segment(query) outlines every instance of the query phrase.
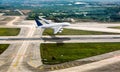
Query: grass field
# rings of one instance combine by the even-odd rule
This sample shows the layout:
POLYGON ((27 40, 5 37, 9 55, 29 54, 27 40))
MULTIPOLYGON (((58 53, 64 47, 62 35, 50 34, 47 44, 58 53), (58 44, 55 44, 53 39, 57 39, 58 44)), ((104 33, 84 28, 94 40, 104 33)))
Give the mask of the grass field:
POLYGON ((0 55, 2 53, 8 48, 9 44, 0 44, 0 55))
POLYGON ((110 27, 108 28, 120 29, 120 26, 115 26, 117 27, 110 27))
POLYGON ((119 50, 120 50, 120 43, 67 43, 63 44, 59 43, 57 44, 41 44, 41 49, 40 47, 41 51, 41 54, 43 61, 44 64, 56 64, 66 62, 75 60, 89 57, 98 55, 114 51, 119 50))
POLYGON ((7 17, 2 20, 3 21, 10 21, 14 19, 14 17, 7 17))
POLYGON ((15 36, 19 34, 20 30, 20 28, 0 28, 0 36, 15 36))
MULTIPOLYGON (((90 31, 80 30, 68 29, 64 29, 62 33, 58 33, 57 35, 99 35, 112 34, 120 34, 120 33, 112 33, 104 32, 90 31)), ((45 29, 44 33, 42 34, 45 35, 53 35, 53 30, 51 29, 45 29)))
POLYGON ((1 16, 0 21, 10 21, 14 19, 14 17, 2 17, 1 16))

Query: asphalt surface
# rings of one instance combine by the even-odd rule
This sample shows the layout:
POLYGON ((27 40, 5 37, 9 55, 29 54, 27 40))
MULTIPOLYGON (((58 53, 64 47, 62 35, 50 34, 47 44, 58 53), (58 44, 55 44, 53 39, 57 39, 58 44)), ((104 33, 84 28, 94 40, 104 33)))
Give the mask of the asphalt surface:
POLYGON ((92 22, 94 23, 88 22, 86 23, 79 23, 73 24, 70 26, 65 28, 73 29, 82 30, 94 31, 105 32, 118 33, 120 33, 120 30, 118 29, 113 29, 108 27, 111 27, 120 26, 119 22, 118 24, 112 23, 108 24, 110 23, 98 23, 92 22))
POLYGON ((63 40, 68 38, 76 40, 80 39, 78 40, 85 39, 120 39, 120 35, 95 35, 97 36, 93 35, 94 36, 90 35, 85 36, 87 37, 84 36, 82 37, 78 35, 72 36, 66 36, 62 35, 60 36, 53 37, 47 36, 43 36, 40 38, 34 37, 32 38, 28 37, 30 38, 20 37, 0 37, 0 40, 43 40, 41 39, 46 40, 56 40, 63 39, 63 40))
POLYGON ((81 36, 83 37, 79 36, 64 36, 66 37, 62 36, 51 37, 49 36, 44 36, 40 38, 36 37, 31 37, 33 38, 29 37, 30 38, 23 37, 9 37, 11 38, 7 37, 3 37, 1 38, 0 36, 0 41, 3 42, 1 41, 6 42, 10 42, 14 41, 12 42, 17 41, 29 41, 33 42, 38 41, 43 43, 44 41, 47 42, 58 41, 62 42, 60 41, 64 41, 69 42, 74 41, 72 42, 77 41, 81 42, 83 40, 87 41, 85 42, 91 41, 92 42, 93 40, 93 43, 95 39, 96 40, 99 42, 101 41, 102 42, 110 42, 106 40, 111 40, 112 43, 112 41, 115 42, 114 40, 117 40, 115 41, 120 42, 120 35, 98 35, 94 36, 90 35, 91 36, 87 35, 89 36, 84 37, 86 36, 81 36))

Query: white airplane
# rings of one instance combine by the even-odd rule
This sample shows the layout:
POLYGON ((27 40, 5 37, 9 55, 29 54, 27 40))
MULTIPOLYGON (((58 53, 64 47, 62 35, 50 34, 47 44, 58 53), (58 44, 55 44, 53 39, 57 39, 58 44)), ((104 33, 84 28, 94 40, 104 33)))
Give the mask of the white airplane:
POLYGON ((43 21, 47 24, 43 24, 37 19, 35 19, 36 23, 37 23, 37 27, 40 28, 44 28, 44 29, 48 28, 52 28, 54 30, 54 34, 57 34, 59 32, 60 34, 63 30, 63 27, 68 26, 71 24, 66 22, 60 23, 51 23, 44 19, 43 21))

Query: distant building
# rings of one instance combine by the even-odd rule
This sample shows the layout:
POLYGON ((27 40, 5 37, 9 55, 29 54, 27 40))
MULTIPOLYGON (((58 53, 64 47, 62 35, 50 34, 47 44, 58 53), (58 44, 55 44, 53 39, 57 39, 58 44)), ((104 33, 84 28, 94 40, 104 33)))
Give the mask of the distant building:
POLYGON ((25 15, 29 13, 30 12, 32 11, 30 10, 21 10, 25 15))
POLYGON ((65 18, 63 19, 62 20, 62 21, 73 22, 74 22, 76 21, 72 18, 65 18))
POLYGON ((75 2, 74 4, 78 5, 83 4, 83 5, 88 3, 82 2, 75 2))
POLYGON ((118 14, 120 15, 120 11, 118 14))

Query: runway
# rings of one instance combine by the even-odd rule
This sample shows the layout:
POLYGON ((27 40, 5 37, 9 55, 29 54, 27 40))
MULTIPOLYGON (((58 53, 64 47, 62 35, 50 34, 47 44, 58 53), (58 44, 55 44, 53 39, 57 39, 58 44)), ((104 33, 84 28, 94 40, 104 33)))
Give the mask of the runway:
POLYGON ((84 40, 95 39, 99 39, 97 40, 102 39, 107 39, 105 40, 110 39, 120 39, 120 37, 60 37, 48 38, 45 37, 41 38, 1 38, 0 41, 4 40, 7 41, 24 41, 22 40, 27 41, 35 41, 46 40, 50 41, 51 40, 84 40))
POLYGON ((73 35, 71 36, 56 36, 54 37, 50 36, 36 37, 27 37, 29 38, 23 37, 3 37, 1 38, 0 36, 0 43, 15 43, 19 42, 17 43, 25 41, 28 42, 32 42, 30 43, 34 42, 47 43, 61 43, 66 42, 64 43, 75 42, 120 42, 120 35, 86 35, 80 36, 82 35, 78 36, 80 35, 73 35))
POLYGON ((90 22, 82 22, 80 23, 73 24, 70 26, 65 28, 74 29, 81 30, 94 31, 105 32, 116 33, 120 33, 120 30, 118 29, 113 29, 108 27, 113 27, 120 26, 120 23, 104 23, 90 22))

